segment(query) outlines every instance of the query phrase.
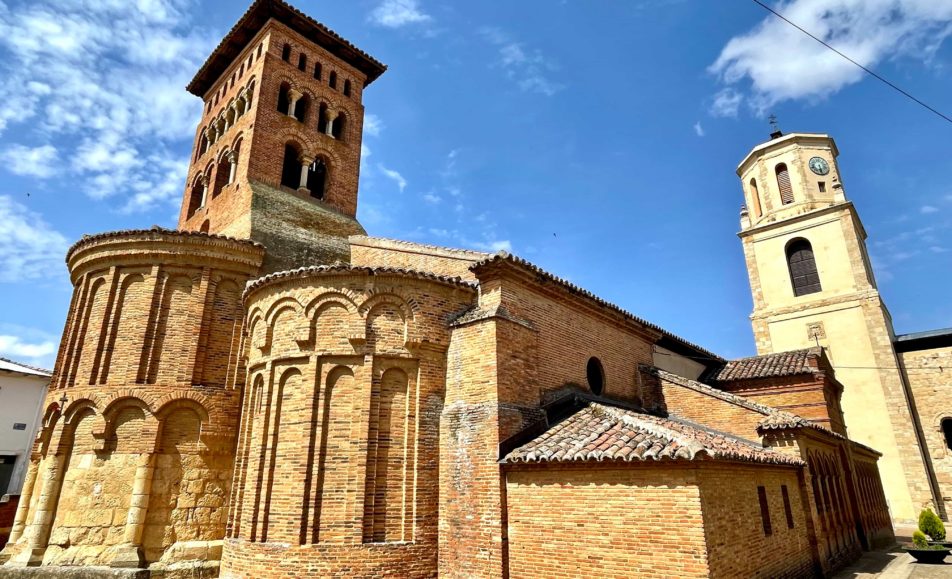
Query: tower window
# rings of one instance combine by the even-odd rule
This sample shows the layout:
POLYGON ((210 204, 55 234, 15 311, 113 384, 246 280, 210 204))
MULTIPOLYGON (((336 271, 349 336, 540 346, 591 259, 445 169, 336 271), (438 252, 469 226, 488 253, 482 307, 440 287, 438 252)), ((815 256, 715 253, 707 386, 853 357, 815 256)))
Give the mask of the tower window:
POLYGON ((819 192, 826 192, 826 183, 823 181, 819 181, 818 184, 818 188, 819 192))
POLYGON ((941 422, 941 426, 947 448, 952 449, 952 418, 944 418, 941 422))
POLYGON ((345 134, 346 122, 347 120, 345 114, 341 112, 337 116, 333 123, 331 134, 335 139, 342 140, 345 134))
POLYGON ((793 529, 795 525, 788 489, 787 485, 781 485, 782 496, 784 505, 784 510, 788 529, 793 529))
POLYGON ((343 94, 348 97, 351 96, 351 81, 348 79, 344 81, 343 90, 343 94))
POLYGON ((285 43, 282 50, 282 60, 287 61, 285 62, 290 62, 291 50, 291 48, 289 44, 285 43))
POLYGON ((301 172, 301 164, 299 160, 300 154, 296 147, 290 143, 285 145, 283 164, 282 168, 281 185, 289 188, 296 189, 300 186, 301 172))
POLYGON ((260 58, 262 53, 263 45, 263 43, 260 43, 257 49, 256 56, 256 58, 260 58))
POLYGON ((604 388, 604 371, 600 360, 596 357, 591 357, 588 361, 586 369, 586 376, 589 387, 592 392, 597 395, 601 395, 604 388))
POLYGON ((800 238, 789 243, 786 250, 787 259, 794 295, 799 296, 820 292, 822 290, 814 255, 811 244, 807 240, 800 238))
POLYGON ((329 80, 328 85, 329 83, 330 88, 335 89, 337 88, 337 75, 335 71, 331 71, 329 76, 329 80))
POLYGON ((320 62, 316 62, 314 66, 313 71, 313 78, 317 80, 321 80, 322 76, 322 66, 320 62))
POLYGON ((755 179, 752 178, 750 181, 750 193, 752 205, 753 213, 755 218, 759 218, 762 214, 762 212, 760 200, 758 187, 755 179))
POLYGON ((303 71, 306 70, 307 64, 307 56, 303 53, 299 55, 298 66, 299 70, 303 71))
POLYGON ((289 94, 290 88, 285 82, 279 88, 277 107, 278 112, 286 115, 289 112, 290 102, 289 94))
POLYGON ((318 199, 324 199, 327 172, 326 165, 322 159, 317 159, 308 167, 307 180, 307 188, 309 189, 311 197, 318 199))
POLYGON ((328 106, 324 103, 320 103, 319 109, 317 129, 319 133, 324 134, 327 132, 328 120, 328 106))
POLYGON ((781 163, 776 166, 776 176, 781 198, 782 204, 790 204, 794 202, 794 198, 789 173, 786 164, 781 163))
POLYGON ((295 104, 294 112, 294 116, 298 121, 303 122, 305 121, 310 101, 309 96, 305 94, 298 99, 295 104))

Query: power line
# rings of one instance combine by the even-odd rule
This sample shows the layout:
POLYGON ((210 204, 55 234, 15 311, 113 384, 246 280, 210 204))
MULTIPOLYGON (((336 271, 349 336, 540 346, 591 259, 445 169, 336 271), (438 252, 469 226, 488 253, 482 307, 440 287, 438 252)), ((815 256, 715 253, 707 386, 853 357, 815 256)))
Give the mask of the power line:
MULTIPOLYGON (((910 365, 902 367, 894 366, 844 366, 831 364, 834 370, 840 369, 849 370, 857 369, 870 370, 896 370, 937 371, 942 374, 947 370, 952 369, 948 366, 943 365, 939 366, 922 366, 910 365)), ((705 356, 691 356, 683 354, 675 354, 662 352, 652 349, 653 354, 668 356, 676 356, 702 362, 706 361, 711 362, 725 363, 725 361, 705 356)), ((732 362, 737 360, 727 360, 726 363, 732 362)))
POLYGON ((872 76, 933 113, 948 122, 952 124, 952 118, 942 113, 896 85, 880 75, 846 55, 826 42, 787 18, 760 0, 752 0, 757 4, 800 31, 813 39, 872 76))

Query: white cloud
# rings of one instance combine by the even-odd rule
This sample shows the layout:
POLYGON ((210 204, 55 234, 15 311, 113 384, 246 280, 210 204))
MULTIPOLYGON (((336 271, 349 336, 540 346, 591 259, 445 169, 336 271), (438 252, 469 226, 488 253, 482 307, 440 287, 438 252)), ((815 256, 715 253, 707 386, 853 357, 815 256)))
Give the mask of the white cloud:
POLYGON ((64 236, 50 227, 41 217, 7 195, 0 195, 0 282, 15 282, 47 277, 50 271, 64 268, 63 257, 67 248, 67 241, 64 236))
POLYGON ((742 94, 730 88, 725 88, 716 93, 710 108, 711 115, 719 117, 736 117, 743 98, 742 94))
POLYGON ((379 136, 384 127, 383 123, 379 116, 371 113, 366 113, 364 116, 364 125, 363 123, 364 132, 369 135, 374 137, 379 136))
POLYGON ((403 192, 408 184, 406 180, 398 171, 389 169, 382 165, 383 164, 378 164, 378 167, 383 174, 390 179, 394 181, 397 185, 400 191, 403 192))
POLYGON ((949 249, 941 246, 930 246, 929 250, 935 253, 945 253, 950 251, 949 249))
POLYGON ((68 172, 76 188, 97 199, 114 195, 125 198, 116 205, 127 212, 176 204, 183 188, 187 160, 172 149, 192 140, 202 102, 182 89, 214 46, 216 38, 208 31, 196 32, 188 17, 194 6, 190 0, 140 0, 132 3, 119 0, 39 0, 8 11, 0 0, 0 129, 6 141, 41 140, 40 149, 55 144, 64 172, 68 172))
POLYGON ((423 195, 422 198, 425 202, 432 204, 437 204, 442 201, 442 197, 436 194, 430 192, 423 195))
POLYGON ((36 343, 27 342, 17 336, 0 334, 0 355, 18 361, 23 361, 25 357, 30 362, 34 362, 39 359, 47 359, 55 352, 56 344, 52 341, 44 341, 36 343))
MULTIPOLYGON (((787 100, 820 100, 864 78, 865 72, 772 14, 767 16, 751 30, 728 41, 717 59, 709 68, 726 86, 749 85, 749 91, 743 96, 753 111, 760 114, 775 104, 787 100)), ((777 11, 863 65, 873 68, 885 60, 905 57, 928 61, 952 31, 952 2, 931 0, 789 0, 776 4, 777 11)), ((711 112, 735 112, 737 108, 715 106, 711 112)), ((722 104, 733 102, 720 99, 722 104)), ((742 96, 738 92, 737 105, 742 96)))
POLYGON ((489 240, 491 241, 479 242, 473 242, 469 244, 477 250, 489 252, 497 252, 501 251, 512 252, 512 243, 508 240, 489 240))
POLYGON ((15 144, 0 152, 0 162, 4 163, 4 168, 15 174, 45 178, 53 175, 57 166, 57 149, 51 145, 44 145, 37 147, 31 147, 15 144))
POLYGON ((384 0, 369 14, 369 21, 377 25, 389 28, 399 28, 407 25, 423 23, 431 21, 432 17, 421 10, 418 0, 384 0))
POLYGON ((699 120, 693 126, 695 132, 698 137, 703 137, 705 136, 705 132, 699 120))
POLYGON ((923 214, 929 214, 938 212, 939 210, 937 207, 929 205, 925 205, 920 208, 920 212, 923 214))
POLYGON ((504 70, 508 78, 521 90, 525 92, 534 92, 548 96, 552 96, 564 89, 565 85, 551 80, 550 75, 558 70, 558 66, 547 58, 538 50, 527 51, 523 44, 511 39, 508 34, 497 28, 483 28, 480 32, 490 43, 498 48, 498 59, 496 64, 504 70))

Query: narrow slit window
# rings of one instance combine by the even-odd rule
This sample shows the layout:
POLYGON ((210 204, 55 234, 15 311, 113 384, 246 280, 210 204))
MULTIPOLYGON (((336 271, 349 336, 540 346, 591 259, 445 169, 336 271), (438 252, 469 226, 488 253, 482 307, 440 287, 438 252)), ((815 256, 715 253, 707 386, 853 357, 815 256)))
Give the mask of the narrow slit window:
POLYGON ((823 181, 819 181, 818 184, 818 188, 819 192, 826 192, 826 183, 823 181))
POLYGON ((348 79, 344 81, 343 88, 343 94, 348 97, 351 96, 351 81, 348 79))
POLYGON ((758 188, 756 180, 752 178, 750 181, 750 192, 753 212, 755 218, 761 217, 762 213, 761 205, 758 188))
POLYGON ((772 535, 772 527, 770 519, 769 508, 765 486, 758 486, 758 495, 762 520, 763 530, 766 537, 772 535))
POLYGON ((314 64, 313 73, 313 78, 317 80, 321 80, 322 76, 322 67, 321 63, 318 62, 314 64))
POLYGON ((335 89, 337 88, 337 75, 335 71, 331 71, 329 75, 329 79, 328 83, 330 87, 330 88, 335 89))
POLYGON ((285 62, 290 62, 291 50, 291 48, 289 44, 284 44, 282 52, 282 60, 287 61, 285 62))
POLYGON ((303 53, 299 55, 298 66, 299 70, 304 71, 306 70, 307 64, 307 56, 303 53))
POLYGON ((788 488, 786 485, 781 485, 782 497, 783 499, 785 515, 788 529, 793 529, 795 525, 794 526, 794 521, 791 503, 790 500, 788 488))

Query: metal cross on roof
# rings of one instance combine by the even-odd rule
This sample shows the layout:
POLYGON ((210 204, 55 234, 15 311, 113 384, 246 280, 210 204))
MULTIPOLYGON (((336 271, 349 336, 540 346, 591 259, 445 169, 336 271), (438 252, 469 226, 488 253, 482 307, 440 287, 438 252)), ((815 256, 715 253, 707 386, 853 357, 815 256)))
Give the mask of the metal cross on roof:
POLYGON ((776 116, 772 114, 768 117, 768 121, 772 128, 773 132, 779 131, 779 128, 776 116))

